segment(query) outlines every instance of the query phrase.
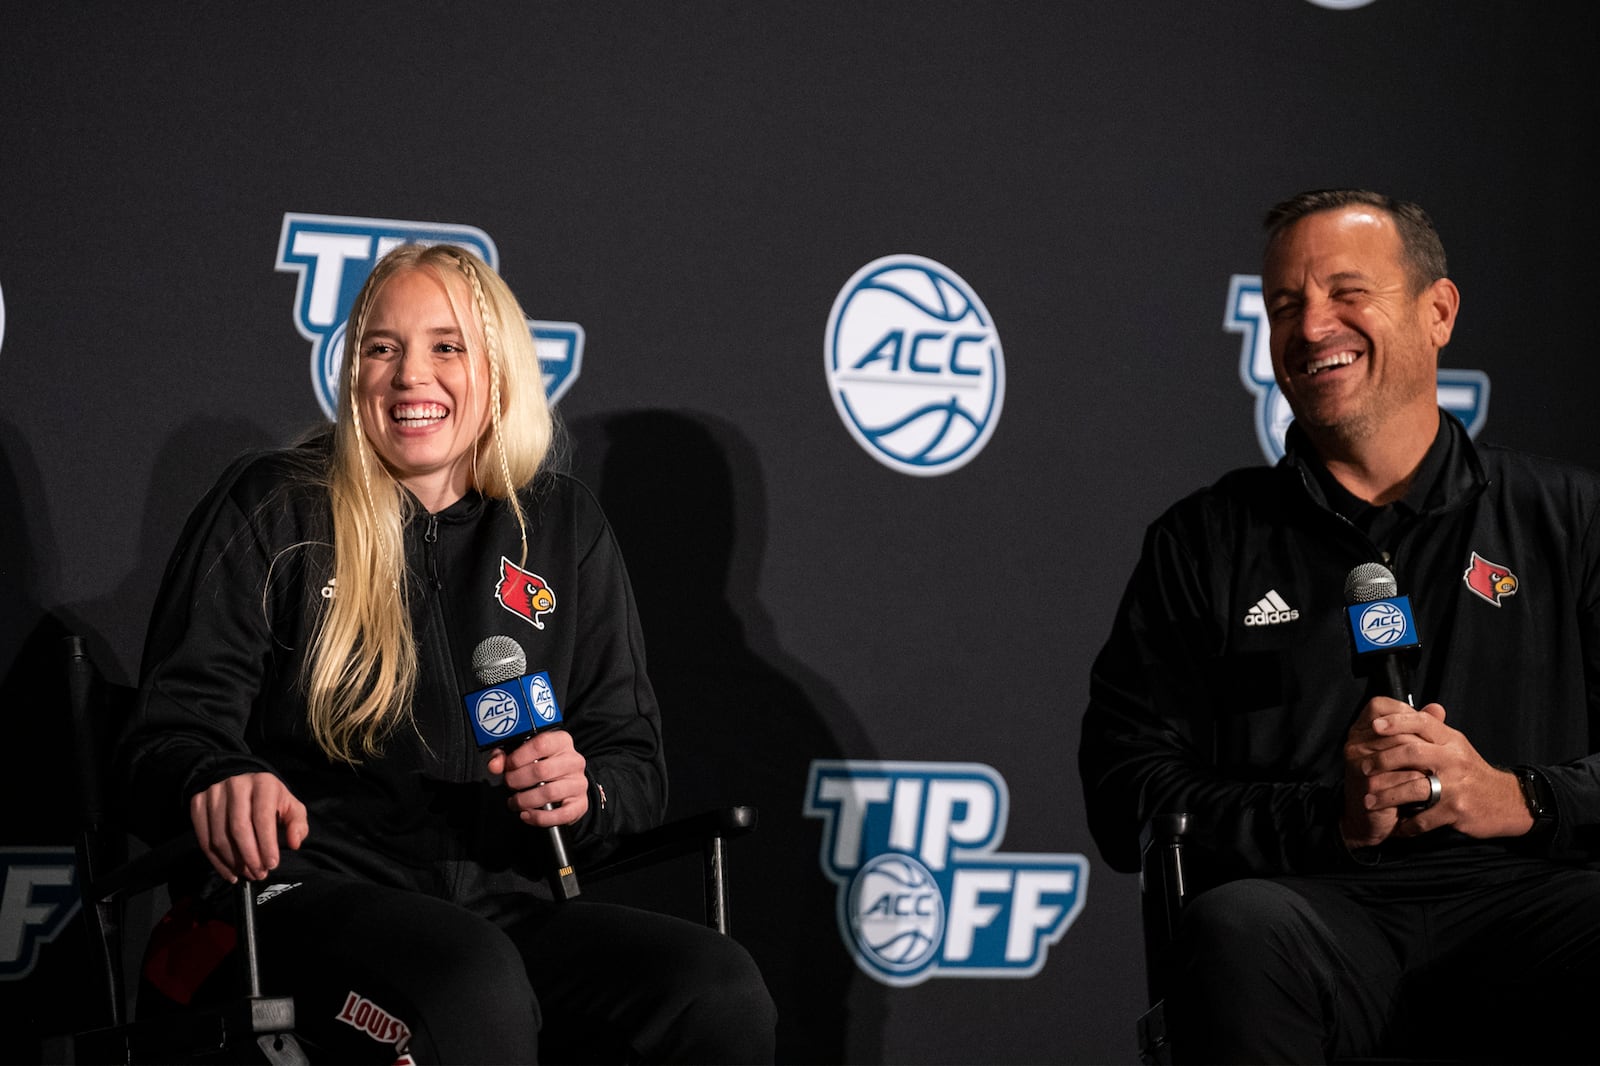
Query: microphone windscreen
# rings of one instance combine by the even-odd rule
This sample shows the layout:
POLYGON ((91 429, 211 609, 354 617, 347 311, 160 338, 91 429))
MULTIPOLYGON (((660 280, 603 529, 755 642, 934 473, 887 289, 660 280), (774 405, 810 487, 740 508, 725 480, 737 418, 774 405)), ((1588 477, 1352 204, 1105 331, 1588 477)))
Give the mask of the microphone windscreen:
POLYGON ((474 650, 471 660, 472 671, 482 685, 491 686, 519 677, 526 672, 526 655, 519 643, 508 636, 494 635, 482 640, 474 650))
POLYGON ((1344 587, 1345 602, 1352 605, 1398 596, 1397 582, 1392 572, 1380 563, 1364 563, 1353 568, 1347 576, 1344 587))

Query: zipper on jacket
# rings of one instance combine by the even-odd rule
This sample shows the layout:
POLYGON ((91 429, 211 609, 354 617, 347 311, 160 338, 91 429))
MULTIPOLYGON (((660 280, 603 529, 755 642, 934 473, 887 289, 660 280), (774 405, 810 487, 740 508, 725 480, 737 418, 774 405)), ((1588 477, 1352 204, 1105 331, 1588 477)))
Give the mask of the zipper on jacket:
MULTIPOLYGON (((453 688, 455 675, 454 654, 451 645, 451 632, 444 603, 444 588, 439 569, 439 521, 437 515, 429 513, 423 531, 423 550, 427 584, 427 609, 438 637, 431 649, 436 658, 436 669, 444 685, 453 688)), ((470 744, 463 750, 463 736, 471 737, 471 729, 463 709, 456 717, 457 728, 441 730, 445 743, 444 751, 440 753, 443 764, 457 772, 471 757, 472 749, 470 744)), ((462 882, 460 866, 466 845, 452 834, 445 842, 445 859, 437 871, 451 899, 458 895, 462 882)), ((453 702, 459 709, 461 701, 457 697, 453 702)), ((441 696, 449 698, 449 692, 440 692, 441 696)))
POLYGON ((437 562, 436 549, 438 538, 438 520, 437 515, 430 513, 428 517, 428 522, 424 533, 425 553, 428 569, 428 576, 435 591, 442 591, 442 583, 439 577, 437 562))

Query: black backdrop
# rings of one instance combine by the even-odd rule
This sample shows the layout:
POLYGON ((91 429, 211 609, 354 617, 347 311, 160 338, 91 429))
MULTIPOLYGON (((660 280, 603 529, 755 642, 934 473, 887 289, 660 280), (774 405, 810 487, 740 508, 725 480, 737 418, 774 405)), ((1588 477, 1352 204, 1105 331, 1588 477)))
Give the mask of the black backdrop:
MULTIPOLYGON (((1465 302, 1447 365, 1483 371, 1494 387, 1483 437, 1600 466, 1589 406, 1600 370, 1588 347, 1597 222, 1585 163, 1595 152, 1597 12, 1590 4, 1479 0, 1014 2, 205 3, 32 2, 0 14, 0 507, 0 846, 36 851, 70 843, 55 645, 67 629, 85 633, 114 676, 132 680, 159 571, 190 505, 237 450, 287 441, 321 419, 294 320, 295 280, 273 261, 286 212, 472 225, 493 237, 503 273, 535 317, 584 326, 583 371, 561 401, 572 467, 600 493, 629 557, 668 723, 676 806, 731 799, 760 804, 766 827, 735 850, 736 932, 757 953, 782 1009, 785 1061, 1128 1061, 1143 987, 1133 878, 1101 867, 1084 825, 1074 756, 1086 676, 1147 522, 1170 501, 1231 467, 1263 461, 1239 367, 1241 336, 1222 327, 1230 277, 1257 271, 1261 211, 1302 188, 1359 183, 1423 201, 1439 222, 1465 302), (814 759, 985 763, 1010 787, 1004 852, 1087 856, 1082 912, 1030 978, 939 977, 905 988, 873 980, 852 960, 819 859, 824 824, 802 813, 808 767, 814 759), (897 252, 928 257, 963 278, 988 308, 1005 352, 1005 408, 983 452, 943 476, 909 477, 870 458, 835 413, 824 370, 823 339, 834 296, 865 263, 897 252)), ((70 926, 0 988, 9 1059, 82 1017, 80 943, 70 926)))

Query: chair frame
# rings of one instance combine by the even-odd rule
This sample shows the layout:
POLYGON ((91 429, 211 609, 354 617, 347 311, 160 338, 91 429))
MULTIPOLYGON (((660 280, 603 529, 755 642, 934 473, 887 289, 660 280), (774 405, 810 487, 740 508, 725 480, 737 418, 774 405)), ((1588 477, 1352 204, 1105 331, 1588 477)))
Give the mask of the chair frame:
MULTIPOLYGON (((124 915, 128 900, 165 886, 180 863, 194 860, 199 846, 186 834, 129 858, 128 835, 112 815, 105 788, 108 742, 133 690, 104 681, 80 635, 65 637, 66 666, 80 817, 76 846, 79 890, 92 968, 99 978, 102 1026, 72 1036, 74 1062, 167 1062, 255 1050, 269 1063, 294 1066, 308 1061, 294 1036, 293 997, 262 995, 255 918, 256 885, 242 880, 237 890, 238 991, 220 1006, 187 1010, 148 1019, 133 1019, 123 965, 124 915)), ((695 852, 700 854, 705 925, 727 936, 730 928, 730 897, 726 842, 756 831, 759 812, 752 806, 727 806, 681 818, 647 831, 619 838, 598 860, 583 867, 584 879, 596 882, 695 852)))
POLYGON ((1183 843, 1189 827, 1189 815, 1181 812, 1155 815, 1141 833, 1140 851, 1141 855, 1140 883, 1148 1000, 1149 1006, 1138 1018, 1136 1028, 1141 1063, 1151 1066, 1172 1063, 1172 1053, 1166 1027, 1163 995, 1170 961, 1167 956, 1175 935, 1181 911, 1188 898, 1190 888, 1184 865, 1183 843))
POLYGON ((251 1043, 269 1063, 294 1066, 308 1062, 295 1037, 293 997, 262 995, 254 911, 256 886, 241 880, 236 892, 240 949, 237 953, 239 991, 220 1004, 147 1019, 132 1019, 123 965, 124 915, 129 899, 164 886, 179 863, 198 852, 194 840, 180 837, 129 859, 128 837, 111 815, 106 790, 107 742, 113 715, 122 710, 117 694, 132 691, 106 683, 78 634, 65 637, 66 668, 79 802, 79 829, 76 842, 79 890, 92 967, 99 978, 103 1026, 72 1035, 74 1062, 156 1062, 234 1054, 251 1043))

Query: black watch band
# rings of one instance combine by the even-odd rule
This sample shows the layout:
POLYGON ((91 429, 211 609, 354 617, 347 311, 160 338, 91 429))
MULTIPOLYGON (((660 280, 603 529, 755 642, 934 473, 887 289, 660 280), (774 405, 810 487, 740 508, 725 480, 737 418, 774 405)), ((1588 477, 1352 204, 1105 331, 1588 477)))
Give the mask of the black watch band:
POLYGON ((1557 815, 1553 793, 1545 776, 1532 766, 1519 765, 1510 768, 1517 778, 1528 812, 1533 819, 1535 830, 1554 824, 1557 815))

